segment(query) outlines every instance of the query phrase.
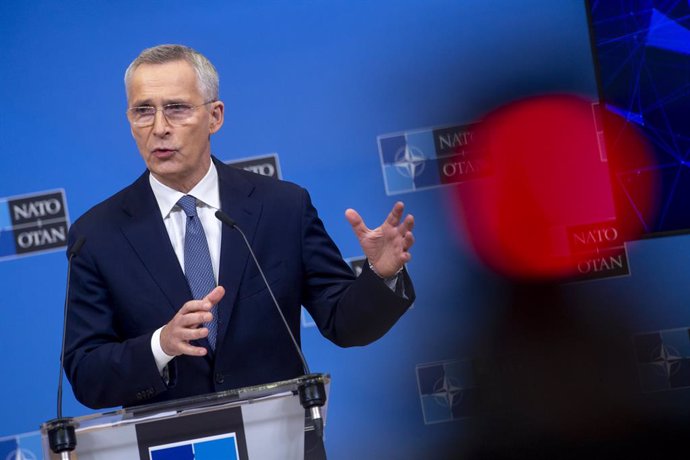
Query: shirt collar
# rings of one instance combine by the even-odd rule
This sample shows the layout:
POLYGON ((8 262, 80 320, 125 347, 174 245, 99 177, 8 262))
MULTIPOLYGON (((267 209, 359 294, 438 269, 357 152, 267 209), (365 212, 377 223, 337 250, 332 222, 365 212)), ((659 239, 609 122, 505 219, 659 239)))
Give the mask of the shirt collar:
MULTIPOLYGON (((218 183, 218 175, 215 165, 212 160, 206 175, 186 194, 194 196, 197 200, 199 205, 205 205, 215 209, 220 209, 220 203, 218 183)), ((156 179, 153 174, 149 174, 149 182, 164 220, 170 213, 176 205, 178 200, 185 194, 169 187, 156 179)))

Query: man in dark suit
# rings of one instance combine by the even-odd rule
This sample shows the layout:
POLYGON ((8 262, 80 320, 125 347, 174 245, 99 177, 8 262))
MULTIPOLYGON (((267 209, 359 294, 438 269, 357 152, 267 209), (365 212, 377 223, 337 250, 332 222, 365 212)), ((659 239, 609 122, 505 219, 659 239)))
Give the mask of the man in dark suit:
POLYGON ((146 50, 130 65, 125 76, 131 131, 148 170, 132 184, 87 212, 70 228, 70 245, 83 238, 85 242, 73 264, 66 342, 65 370, 78 400, 91 408, 126 406, 178 398, 292 378, 303 373, 301 362, 268 292, 239 233, 214 218, 218 208, 231 216, 248 237, 295 337, 299 340, 301 304, 307 308, 323 335, 342 347, 368 344, 385 334, 414 301, 414 289, 403 265, 411 258, 413 217, 403 217, 403 204, 397 203, 381 227, 369 230, 357 212, 349 208, 345 213, 369 261, 356 279, 324 228, 307 192, 296 185, 228 167, 211 155, 210 138, 223 125, 224 105, 218 98, 218 76, 210 61, 196 51, 180 45, 164 45, 146 50), (206 288, 198 288, 200 266, 205 266, 206 288), (191 246, 192 235, 204 245, 191 246))

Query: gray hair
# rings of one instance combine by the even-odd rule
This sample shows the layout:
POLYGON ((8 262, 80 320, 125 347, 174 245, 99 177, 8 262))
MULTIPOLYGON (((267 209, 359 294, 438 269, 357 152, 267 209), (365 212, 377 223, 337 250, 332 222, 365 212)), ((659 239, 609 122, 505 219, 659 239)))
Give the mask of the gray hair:
POLYGON ((130 81, 135 70, 142 64, 162 64, 181 60, 189 63, 196 72, 199 89, 206 100, 218 100, 219 94, 219 79, 218 74, 214 66, 205 56, 188 46, 169 44, 163 44, 143 50, 135 60, 128 66, 124 77, 125 87, 128 93, 130 81))

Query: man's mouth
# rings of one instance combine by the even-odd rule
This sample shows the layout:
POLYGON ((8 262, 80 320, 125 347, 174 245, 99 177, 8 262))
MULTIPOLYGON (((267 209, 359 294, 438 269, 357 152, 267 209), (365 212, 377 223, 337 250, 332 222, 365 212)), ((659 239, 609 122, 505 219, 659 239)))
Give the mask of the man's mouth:
POLYGON ((166 159, 171 157, 176 151, 177 150, 165 148, 157 148, 152 150, 152 155, 157 158, 160 159, 166 159))

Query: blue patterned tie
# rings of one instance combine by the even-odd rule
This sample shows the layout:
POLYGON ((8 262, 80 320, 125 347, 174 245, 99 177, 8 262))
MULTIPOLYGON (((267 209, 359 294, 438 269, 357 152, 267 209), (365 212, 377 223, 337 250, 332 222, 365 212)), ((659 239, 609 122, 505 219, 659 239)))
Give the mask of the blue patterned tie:
MULTIPOLYGON (((214 289, 216 285, 210 254, 205 234, 200 220, 197 215, 196 204, 196 198, 186 194, 177 203, 183 210, 187 217, 184 247, 184 267, 185 275, 194 299, 201 299, 214 289)), ((214 305, 211 310, 213 317, 212 321, 203 325, 209 329, 208 340, 211 348, 215 350, 217 331, 217 305, 214 305)))

